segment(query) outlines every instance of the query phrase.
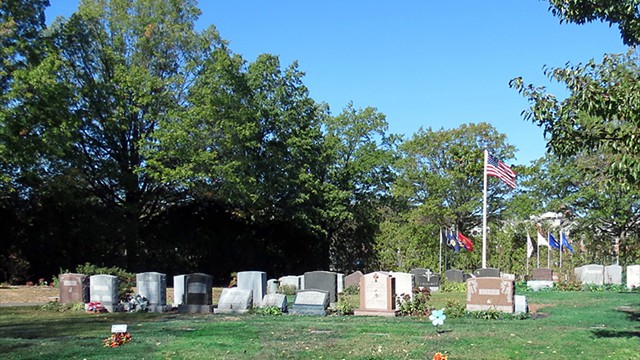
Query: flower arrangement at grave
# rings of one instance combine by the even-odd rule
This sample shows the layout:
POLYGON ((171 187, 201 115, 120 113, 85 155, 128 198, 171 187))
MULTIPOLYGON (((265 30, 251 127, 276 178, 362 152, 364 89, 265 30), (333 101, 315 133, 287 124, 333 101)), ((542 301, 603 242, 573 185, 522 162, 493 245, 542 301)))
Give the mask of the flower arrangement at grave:
POLYGON ((138 311, 146 312, 148 309, 149 303, 148 299, 144 297, 139 294, 135 295, 137 296, 130 296, 128 299, 128 306, 129 312, 140 312, 138 311))
POLYGON ((85 307, 86 311, 96 313, 102 312, 106 311, 106 309, 102 304, 101 302, 97 301, 92 301, 92 302, 87 303, 85 307))
POLYGON ((434 353, 433 360, 448 360, 448 356, 445 354, 443 354, 439 352, 435 354, 434 353))
POLYGON ((132 341, 132 337, 130 333, 128 332, 125 333, 121 332, 117 332, 119 333, 114 333, 110 336, 107 338, 103 340, 103 346, 113 348, 118 347, 132 341))

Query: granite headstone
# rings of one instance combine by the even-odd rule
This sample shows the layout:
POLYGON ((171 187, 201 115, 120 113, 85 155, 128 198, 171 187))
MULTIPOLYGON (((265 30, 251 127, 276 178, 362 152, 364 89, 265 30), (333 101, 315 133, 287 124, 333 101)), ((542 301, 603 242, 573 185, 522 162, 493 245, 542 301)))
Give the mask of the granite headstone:
POLYGON ((90 302, 100 302, 108 312, 120 311, 118 294, 119 290, 119 280, 117 276, 101 274, 90 276, 90 302))
POLYGON ((223 288, 217 305, 214 309, 214 314, 222 314, 245 313, 251 309, 252 305, 252 289, 243 289, 234 287, 232 288, 223 288))
POLYGON ((327 313, 327 309, 329 305, 329 291, 305 289, 307 290, 301 290, 296 293, 296 297, 294 303, 289 311, 290 314, 297 315, 325 316, 327 313))
POLYGON ((59 274, 60 303, 64 304, 81 303, 88 303, 90 299, 89 292, 89 278, 83 274, 69 273, 59 274))

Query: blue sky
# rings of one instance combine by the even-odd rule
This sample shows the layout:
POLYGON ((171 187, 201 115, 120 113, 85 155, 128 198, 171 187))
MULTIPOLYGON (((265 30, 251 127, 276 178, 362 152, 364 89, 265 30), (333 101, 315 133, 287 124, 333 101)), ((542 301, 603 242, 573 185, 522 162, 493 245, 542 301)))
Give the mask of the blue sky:
MULTIPOLYGON (((409 137, 421 128, 446 129, 455 128, 465 123, 489 122, 501 132, 506 134, 509 142, 517 147, 516 159, 507 163, 526 164, 544 155, 545 143, 542 129, 522 119, 521 112, 527 108, 527 101, 507 85, 510 79, 521 75, 527 83, 548 86, 552 93, 563 97, 564 88, 548 81, 543 74, 543 66, 560 67, 567 63, 583 63, 593 58, 600 61, 603 54, 625 52, 618 30, 600 23, 582 25, 562 24, 548 12, 548 2, 535 0, 437 1, 427 0, 386 1, 378 0, 324 1, 262 0, 227 1, 219 0, 201 0, 199 5, 203 13, 198 23, 200 29, 214 24, 223 38, 229 41, 231 50, 252 62, 261 52, 279 55, 283 66, 298 60, 300 70, 306 73, 304 81, 315 101, 329 103, 333 114, 338 114, 351 100, 357 108, 373 106, 386 115, 391 132, 409 137)), ((50 0, 51 6, 47 12, 47 22, 59 15, 68 16, 77 8, 78 0, 50 0)))

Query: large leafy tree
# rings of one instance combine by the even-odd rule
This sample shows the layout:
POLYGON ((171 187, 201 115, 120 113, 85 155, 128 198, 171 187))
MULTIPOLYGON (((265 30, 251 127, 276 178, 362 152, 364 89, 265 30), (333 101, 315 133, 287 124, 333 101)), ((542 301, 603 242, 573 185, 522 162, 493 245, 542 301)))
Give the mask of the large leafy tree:
POLYGON ((81 3, 77 12, 68 19, 54 24, 48 33, 49 46, 41 62, 15 74, 9 106, 5 111, 5 145, 19 163, 21 171, 29 169, 21 159, 31 159, 34 167, 47 176, 65 176, 68 185, 86 193, 111 211, 116 220, 109 236, 110 243, 118 244, 132 270, 138 262, 141 244, 141 227, 171 201, 172 190, 146 173, 146 159, 142 151, 143 141, 154 141, 154 133, 163 119, 179 114, 190 105, 187 101, 188 90, 213 52, 224 45, 213 28, 198 33, 193 26, 199 14, 194 1, 169 1, 143 0, 134 2, 119 0, 106 1, 86 0, 81 3))
POLYGON ((343 271, 353 270, 359 268, 371 268, 375 259, 373 248, 373 240, 378 230, 381 216, 380 209, 387 206, 390 194, 389 190, 394 178, 392 169, 399 137, 388 133, 388 126, 385 115, 372 107, 358 109, 350 102, 338 116, 326 118, 324 125, 325 129, 327 172, 325 176, 323 189, 327 206, 324 212, 325 226, 329 240, 332 266, 343 271))
MULTIPOLYGON (((563 68, 550 68, 545 71, 550 79, 566 85, 570 95, 564 100, 558 99, 544 88, 525 83, 522 78, 514 78, 510 84, 531 102, 531 107, 525 114, 525 118, 543 127, 549 138, 548 149, 559 155, 567 157, 577 154, 581 151, 597 151, 609 154, 610 161, 606 164, 615 178, 636 187, 640 184, 640 166, 638 133, 640 124, 637 114, 638 104, 638 55, 632 51, 625 55, 605 55, 601 63, 591 60, 586 64, 568 65, 563 68)), ((562 21, 572 22, 580 24, 598 20, 607 22, 611 25, 618 25, 624 44, 635 46, 640 42, 640 2, 636 0, 610 1, 582 0, 550 0, 550 11, 562 21)))
POLYGON ((617 181, 623 181, 636 188, 640 183, 640 142, 637 137, 640 132, 640 119, 637 114, 640 104, 638 96, 639 90, 640 71, 637 54, 631 53, 625 55, 605 55, 601 64, 593 61, 564 68, 552 68, 547 70, 547 74, 550 78, 566 85, 570 93, 568 97, 562 100, 547 92, 546 87, 538 87, 531 84, 526 85, 521 78, 512 79, 511 84, 529 100, 531 108, 525 112, 525 118, 544 128, 545 134, 549 136, 548 149, 561 156, 569 157, 585 151, 598 152, 607 154, 609 161, 604 164, 617 181))
POLYGON ((571 22, 581 24, 598 20, 606 22, 611 26, 618 25, 624 44, 634 46, 640 44, 640 0, 549 0, 551 12, 563 21, 571 22))
MULTIPOLYGON (((402 205, 396 216, 390 216, 384 226, 388 231, 378 238, 378 248, 383 264, 388 267, 408 267, 420 265, 434 266, 437 262, 439 231, 441 227, 456 228, 466 234, 470 234, 472 230, 482 224, 483 160, 483 148, 489 148, 492 154, 504 161, 513 158, 515 148, 507 143, 505 135, 500 133, 488 123, 462 125, 458 128, 449 130, 422 129, 410 139, 400 145, 401 158, 396 164, 398 175, 393 188, 393 193, 402 205)), ((497 225, 506 204, 505 200, 509 190, 507 186, 494 178, 489 178, 488 195, 488 221, 497 225)), ((477 267, 480 250, 460 258, 459 266, 477 267)), ((494 232, 499 229, 496 225, 494 232)))

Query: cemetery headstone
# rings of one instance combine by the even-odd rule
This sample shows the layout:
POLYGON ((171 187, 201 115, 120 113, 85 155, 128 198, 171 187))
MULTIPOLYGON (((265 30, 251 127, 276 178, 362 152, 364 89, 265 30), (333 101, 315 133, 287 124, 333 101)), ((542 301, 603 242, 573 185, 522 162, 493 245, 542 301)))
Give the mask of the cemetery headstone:
POLYGON ((305 288, 305 280, 304 275, 300 275, 299 277, 298 275, 299 281, 299 286, 298 290, 304 290, 305 288))
POLYGON ((119 280, 117 276, 101 274, 90 276, 90 302, 100 302, 105 309, 109 312, 115 312, 121 310, 118 297, 119 287, 119 280))
POLYGON ((279 287, 292 287, 297 291, 300 287, 300 278, 297 276, 284 276, 280 278, 279 279, 279 287))
POLYGON ((201 273, 196 273, 194 274, 189 274, 184 276, 184 285, 185 293, 183 297, 185 301, 177 307, 180 313, 212 313, 212 278, 210 275, 201 273))
POLYGON ((498 277, 475 277, 467 280, 467 290, 466 307, 467 311, 477 311, 494 310, 507 313, 514 313, 514 300, 515 290, 513 281, 502 279, 498 277))
POLYGON ((441 279, 440 274, 435 273, 437 274, 427 274, 427 279, 426 286, 431 290, 429 291, 434 292, 439 291, 440 287, 441 279))
POLYGON ((546 268, 536 268, 532 270, 532 273, 527 282, 527 287, 534 291, 538 291, 542 289, 554 287, 553 274, 552 269, 546 268))
POLYGON ((294 303, 289 311, 290 314, 297 315, 325 316, 327 313, 327 309, 329 305, 329 291, 305 289, 307 290, 300 290, 296 293, 296 297, 294 303))
POLYGON ((580 278, 581 283, 586 285, 590 284, 595 285, 604 285, 604 265, 591 264, 590 265, 586 265, 581 268, 579 280, 580 278))
POLYGON ((263 299, 261 307, 276 307, 280 309, 284 313, 288 312, 287 299, 286 295, 277 293, 273 293, 271 294, 267 294, 263 299))
POLYGON ((621 285, 622 283, 622 266, 618 265, 609 265, 604 268, 604 284, 621 285))
POLYGON ((223 288, 216 308, 214 308, 214 314, 245 313, 251 309, 252 305, 252 289, 243 289, 234 287, 232 288, 223 288))
POLYGON ((526 296, 522 295, 515 295, 514 299, 515 305, 515 311, 514 309, 515 314, 527 314, 528 312, 528 304, 526 296))
POLYGON ((268 294, 274 294, 278 292, 279 284, 278 280, 276 279, 269 279, 268 281, 267 279, 266 292, 268 294))
POLYGON ((243 271, 237 273, 237 287, 241 289, 246 289, 253 290, 253 306, 260 306, 262 299, 266 293, 266 287, 267 277, 265 272, 259 271, 243 271))
POLYGON ((354 315, 393 316, 397 316, 398 312, 395 301, 396 296, 395 285, 395 278, 388 273, 384 272, 374 272, 362 276, 360 287, 360 307, 354 311, 354 315))
POLYGON ((483 268, 475 271, 475 275, 478 277, 500 277, 500 273, 499 269, 495 268, 483 268))
POLYGON ((337 293, 339 294, 343 292, 345 287, 344 283, 345 275, 342 273, 337 273, 337 293))
POLYGON ((177 275, 173 277, 173 285, 174 293, 173 306, 177 308, 180 304, 184 304, 185 287, 186 275, 177 275))
POLYGON ((136 288, 138 294, 147 299, 148 303, 149 303, 147 309, 151 312, 164 312, 170 309, 166 305, 166 275, 158 272, 147 272, 145 273, 140 273, 136 274, 136 288))
POLYGON ((532 275, 530 276, 530 280, 536 280, 553 281, 553 270, 548 268, 536 268, 532 270, 532 275))
POLYGON ((627 270, 626 274, 627 276, 626 280, 626 284, 628 289, 632 289, 640 287, 640 265, 630 265, 625 269, 627 270))
POLYGON ((83 274, 69 273, 61 274, 59 276, 60 303, 64 304, 81 303, 87 303, 90 301, 89 290, 89 278, 83 274))
POLYGON ((454 282, 462 283, 466 281, 465 277, 465 273, 461 270, 455 269, 450 269, 445 271, 445 276, 447 280, 447 281, 454 282))
POLYGON ((314 271, 310 272, 306 272, 304 275, 304 290, 321 290, 329 292, 329 301, 330 305, 336 304, 337 298, 337 273, 333 272, 325 271, 314 271))
POLYGON ((389 274, 395 278, 395 282, 396 304, 403 302, 407 300, 413 300, 413 290, 415 286, 415 275, 411 273, 397 272, 390 272, 389 274))
POLYGON ((427 276, 429 273, 429 277, 432 273, 433 272, 429 269, 421 268, 414 268, 416 269, 412 269, 408 272, 414 275, 415 286, 420 287, 426 287, 428 286, 427 281, 427 276))
POLYGON ((354 287, 359 287, 360 285, 360 280, 363 276, 363 274, 361 271, 357 271, 353 273, 346 276, 344 280, 345 284, 345 288, 354 287))

